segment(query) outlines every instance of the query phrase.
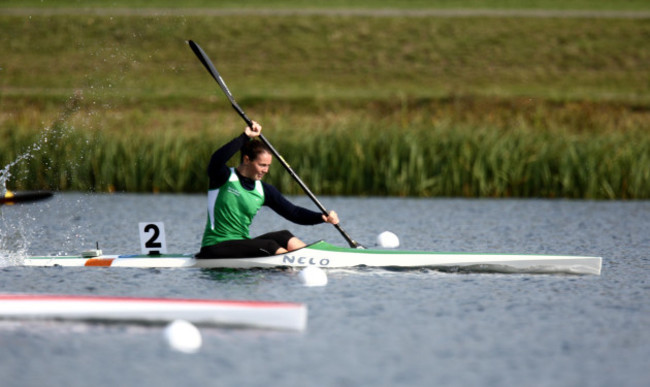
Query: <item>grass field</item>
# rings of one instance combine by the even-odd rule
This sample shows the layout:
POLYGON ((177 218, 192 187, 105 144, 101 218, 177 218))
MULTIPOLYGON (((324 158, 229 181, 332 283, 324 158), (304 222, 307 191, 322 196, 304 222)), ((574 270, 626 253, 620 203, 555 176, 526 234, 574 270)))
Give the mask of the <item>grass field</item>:
POLYGON ((650 10, 650 6, 647 1, 639 0, 614 1, 610 0, 530 0, 524 1, 510 0, 361 0, 352 2, 348 0, 248 0, 244 1, 236 0, 186 0, 181 2, 170 0, 113 0, 109 2, 100 0, 4 0, 0 7, 50 7, 65 8, 97 7, 114 8, 120 7, 133 8, 158 7, 173 8, 274 8, 278 9, 305 8, 319 8, 323 9, 344 8, 357 8, 376 9, 380 8, 403 9, 527 9, 555 9, 574 10, 578 9, 597 10, 650 10))
MULTIPOLYGON (((0 167, 27 153, 28 157, 9 168, 9 188, 196 192, 205 189, 204 167, 211 152, 241 129, 242 123, 188 47, 186 39, 196 40, 214 61, 245 111, 265 126, 266 135, 316 193, 346 195, 481 196, 507 197, 650 198, 650 46, 650 24, 647 18, 608 17, 428 16, 353 14, 197 14, 106 12, 48 12, 49 7, 92 7, 100 2, 4 1, 0 6, 19 11, 0 15, 0 167), (66 107, 76 93, 75 108, 66 107)), ((528 9, 648 11, 645 2, 549 1, 527 2, 528 9)), ((517 9, 517 1, 434 2, 438 8, 517 9)), ((347 2, 263 2, 265 8, 346 7, 347 2)), ((298 189, 278 164, 269 180, 288 193, 298 193, 298 189)), ((395 1, 362 1, 366 9, 395 7, 395 1)), ((114 7, 143 7, 145 2, 110 1, 114 7)), ((405 8, 431 8, 426 1, 399 2, 405 8)), ((172 7, 177 3, 160 0, 145 6, 172 7)), ((207 2, 189 1, 182 7, 204 7, 207 2)), ((221 7, 232 7, 234 2, 221 2, 221 7)))

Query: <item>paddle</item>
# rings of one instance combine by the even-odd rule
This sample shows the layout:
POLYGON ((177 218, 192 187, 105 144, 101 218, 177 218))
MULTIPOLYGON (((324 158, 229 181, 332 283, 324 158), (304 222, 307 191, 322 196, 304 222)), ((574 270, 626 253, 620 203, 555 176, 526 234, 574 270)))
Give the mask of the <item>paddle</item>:
MULTIPOLYGON (((230 101, 232 106, 249 127, 253 125, 252 120, 248 117, 237 103, 222 78, 213 64, 203 50, 194 42, 191 39, 188 43, 193 51, 210 74, 217 82, 222 90, 230 101)), ((303 190, 317 206, 326 217, 329 213, 326 209, 289 165, 264 136, 260 134, 260 139, 271 151, 289 173, 293 177, 303 190)), ((346 240, 351 247, 356 248, 364 248, 347 234, 339 224, 335 224, 336 228, 346 240)))
POLYGON ((54 193, 47 191, 27 191, 15 192, 7 191, 3 197, 0 197, 0 205, 11 205, 19 203, 25 203, 38 201, 47 199, 51 197, 54 193))

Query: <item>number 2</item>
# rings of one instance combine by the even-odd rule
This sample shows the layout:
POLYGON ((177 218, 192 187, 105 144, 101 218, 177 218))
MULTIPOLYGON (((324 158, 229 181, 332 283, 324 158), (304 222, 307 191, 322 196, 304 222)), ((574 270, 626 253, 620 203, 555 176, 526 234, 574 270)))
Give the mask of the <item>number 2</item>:
POLYGON ((160 235, 160 231, 157 225, 153 224, 147 224, 144 229, 145 232, 148 233, 153 230, 153 234, 151 238, 145 243, 145 247, 148 248, 158 248, 163 247, 161 243, 157 241, 160 235))

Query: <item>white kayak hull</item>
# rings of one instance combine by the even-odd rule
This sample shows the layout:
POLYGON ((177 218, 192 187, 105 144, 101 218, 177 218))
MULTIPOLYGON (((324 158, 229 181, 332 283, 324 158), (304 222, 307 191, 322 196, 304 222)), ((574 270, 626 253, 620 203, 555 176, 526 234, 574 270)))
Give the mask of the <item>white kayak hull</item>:
POLYGON ((323 268, 348 268, 361 266, 370 267, 399 268, 414 268, 425 267, 443 269, 453 269, 457 268, 475 271, 547 273, 600 274, 602 262, 601 257, 540 255, 498 254, 454 253, 361 249, 339 247, 320 241, 304 248, 284 254, 266 257, 247 258, 195 259, 192 254, 162 255, 106 255, 90 258, 73 256, 27 257, 23 264, 27 266, 95 266, 157 268, 193 267, 202 268, 260 268, 317 266, 323 268))
POLYGON ((45 295, 21 294, 0 295, 0 317, 6 319, 41 319, 119 322, 163 323, 179 320, 185 320, 197 325, 303 331, 306 327, 307 321, 307 308, 303 304, 279 302, 207 300, 197 299, 143 298, 121 297, 45 295))

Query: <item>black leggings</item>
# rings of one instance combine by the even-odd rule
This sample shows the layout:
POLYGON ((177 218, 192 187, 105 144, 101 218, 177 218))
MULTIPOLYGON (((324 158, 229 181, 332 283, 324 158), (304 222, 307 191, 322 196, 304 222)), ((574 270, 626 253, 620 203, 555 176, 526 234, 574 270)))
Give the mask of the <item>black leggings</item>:
POLYGON ((200 251, 195 257, 198 258, 237 258, 258 257, 275 255, 275 253, 279 248, 283 248, 287 249, 289 240, 295 236, 287 230, 285 230, 264 234, 252 239, 236 240, 225 241, 214 245, 202 247, 200 251))

